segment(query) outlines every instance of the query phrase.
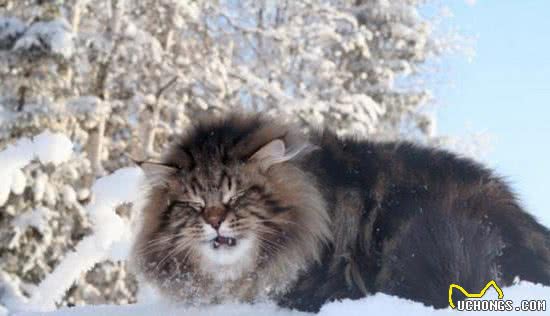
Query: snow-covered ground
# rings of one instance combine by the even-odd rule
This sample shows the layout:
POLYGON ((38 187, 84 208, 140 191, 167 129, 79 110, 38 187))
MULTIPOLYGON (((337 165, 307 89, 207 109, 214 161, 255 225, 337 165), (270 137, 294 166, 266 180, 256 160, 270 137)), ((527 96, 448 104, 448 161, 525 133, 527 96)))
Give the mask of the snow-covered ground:
MULTIPOLYGON (((96 315, 139 316, 143 315, 184 316, 212 316, 216 315, 231 316, 254 316, 258 315, 267 316, 295 316, 312 314, 285 309, 267 303, 251 305, 247 304, 229 304, 200 307, 190 307, 174 305, 164 302, 139 304, 120 306, 88 306, 62 309, 47 313, 20 312, 14 314, 20 316, 36 316, 40 315, 51 316, 79 316, 96 315)), ((391 315, 443 315, 462 314, 475 312, 462 312, 448 308, 437 310, 418 303, 382 294, 378 294, 363 299, 354 301, 348 300, 326 304, 317 315, 324 316, 342 316, 391 315)), ((547 300, 546 305, 550 304, 550 288, 525 282, 522 282, 514 286, 503 289, 505 300, 512 300, 515 306, 520 306, 522 300, 547 300)), ((500 315, 505 314, 526 315, 550 315, 550 310, 547 305, 546 311, 534 312, 517 311, 511 312, 494 311, 490 312, 479 312, 484 315, 500 315)), ((485 298, 496 299, 496 292, 488 291, 485 298)))

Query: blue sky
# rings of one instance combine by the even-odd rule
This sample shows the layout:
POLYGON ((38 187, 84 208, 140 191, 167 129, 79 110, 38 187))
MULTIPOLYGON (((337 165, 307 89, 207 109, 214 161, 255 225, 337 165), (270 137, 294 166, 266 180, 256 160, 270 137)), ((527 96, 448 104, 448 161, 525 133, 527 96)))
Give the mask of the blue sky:
POLYGON ((463 136, 473 131, 483 131, 489 133, 491 140, 491 150, 486 158, 490 165, 507 178, 521 198, 524 206, 550 227, 550 207, 546 201, 550 199, 550 190, 547 181, 550 177, 550 35, 550 0, 479 0, 472 7, 463 1, 445 1, 455 15, 449 22, 460 29, 462 34, 474 36, 476 56, 470 62, 462 55, 444 60, 444 84, 438 84, 435 88, 439 106, 437 113, 439 134, 457 136, 463 136))

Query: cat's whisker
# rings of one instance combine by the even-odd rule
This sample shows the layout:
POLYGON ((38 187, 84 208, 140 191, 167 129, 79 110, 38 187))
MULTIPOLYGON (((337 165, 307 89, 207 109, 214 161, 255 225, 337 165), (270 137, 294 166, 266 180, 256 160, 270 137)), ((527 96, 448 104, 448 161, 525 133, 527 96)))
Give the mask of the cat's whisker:
MULTIPOLYGON (((297 226, 298 224, 294 222, 286 220, 278 219, 276 220, 267 219, 263 220, 259 220, 255 222, 258 224, 268 223, 271 224, 288 224, 295 225, 297 226)), ((308 231, 309 233, 313 233, 313 232, 310 228, 306 227, 299 227, 308 231)))
POLYGON ((170 257, 180 252, 184 249, 188 247, 193 241, 194 240, 187 240, 187 241, 180 243, 173 248, 165 257, 158 262, 154 269, 156 270, 160 267, 161 267, 164 262, 170 257))
POLYGON ((164 236, 164 237, 151 240, 144 246, 138 249, 138 253, 145 254, 149 253, 146 251, 154 249, 156 247, 163 245, 172 241, 175 237, 172 236, 168 237, 164 236))
POLYGON ((259 237, 257 238, 260 239, 261 243, 260 243, 259 247, 265 250, 267 250, 268 253, 273 254, 279 251, 287 249, 287 248, 280 245, 281 244, 274 243, 267 239, 263 239, 259 237))
MULTIPOLYGON (((272 239, 262 236, 263 235, 257 232, 256 236, 259 240, 263 242, 268 243, 279 249, 287 249, 288 247, 276 241, 273 241, 272 239)), ((262 233, 266 233, 268 234, 270 233, 264 232, 262 233)))

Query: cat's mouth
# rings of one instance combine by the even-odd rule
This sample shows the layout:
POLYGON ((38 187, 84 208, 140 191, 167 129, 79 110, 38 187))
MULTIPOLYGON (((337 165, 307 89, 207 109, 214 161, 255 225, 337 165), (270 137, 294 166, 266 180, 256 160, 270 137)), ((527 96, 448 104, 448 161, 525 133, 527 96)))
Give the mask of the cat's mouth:
POLYGON ((228 237, 219 235, 213 239, 212 242, 212 246, 214 249, 218 249, 220 247, 224 246, 228 247, 232 247, 236 246, 237 242, 237 239, 232 237, 228 237))

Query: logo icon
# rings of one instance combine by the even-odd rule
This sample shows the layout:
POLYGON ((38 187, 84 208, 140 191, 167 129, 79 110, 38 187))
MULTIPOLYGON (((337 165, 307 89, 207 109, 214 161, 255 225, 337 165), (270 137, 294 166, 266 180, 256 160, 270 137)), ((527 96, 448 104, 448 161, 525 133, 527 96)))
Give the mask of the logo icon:
POLYGON ((452 298, 453 290, 453 289, 457 289, 461 291, 467 298, 482 298, 485 294, 488 289, 492 286, 496 291, 498 294, 498 299, 503 299, 503 293, 501 289, 496 283, 493 279, 486 284, 486 286, 479 292, 481 293, 470 293, 467 291, 461 286, 457 284, 451 284, 449 288, 448 296, 449 302, 449 306, 453 309, 457 308, 452 298))

